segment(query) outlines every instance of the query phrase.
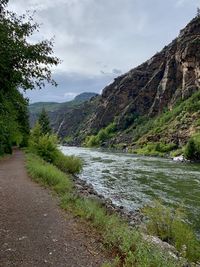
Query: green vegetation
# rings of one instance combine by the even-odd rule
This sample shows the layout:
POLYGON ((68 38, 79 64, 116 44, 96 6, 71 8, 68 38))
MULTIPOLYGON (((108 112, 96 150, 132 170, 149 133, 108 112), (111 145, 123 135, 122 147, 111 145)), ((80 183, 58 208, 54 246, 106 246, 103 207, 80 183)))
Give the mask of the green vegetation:
POLYGON ((170 243, 175 246, 177 250, 181 253, 182 256, 187 257, 191 261, 196 262, 200 260, 200 243, 197 239, 194 232, 191 228, 186 222, 186 217, 184 213, 180 208, 175 210, 171 208, 163 206, 159 201, 155 201, 153 207, 147 207, 143 209, 144 214, 148 217, 147 229, 149 234, 158 236, 164 241, 170 243))
POLYGON ((50 125, 50 123, 48 115, 44 108, 43 108, 40 114, 39 113, 38 123, 40 124, 41 128, 42 135, 43 134, 50 134, 52 131, 50 125))
POLYGON ((41 183, 45 186, 49 186, 58 193, 63 193, 70 192, 72 189, 72 183, 67 174, 65 174, 61 171, 52 165, 43 160, 39 157, 37 155, 33 154, 29 153, 31 154, 27 154, 27 166, 28 172, 35 181, 41 183))
POLYGON ((19 92, 15 89, 10 90, 3 93, 0 89, 0 155, 12 153, 12 146, 15 145, 26 146, 28 142, 29 128, 28 119, 27 102, 19 92))
POLYGON ((78 158, 74 156, 67 156, 60 152, 58 153, 57 151, 55 159, 53 162, 54 165, 58 167, 61 171, 70 173, 71 174, 76 174, 81 172, 83 164, 81 159, 78 158))
POLYGON ((136 267, 151 266, 174 267, 182 266, 183 262, 174 259, 167 253, 161 250, 156 246, 144 241, 139 231, 129 227, 127 223, 114 214, 109 214, 103 206, 99 202, 79 197, 74 190, 73 185, 69 175, 66 175, 57 168, 49 163, 46 162, 37 156, 32 154, 27 154, 27 168, 29 173, 34 180, 44 185, 49 187, 57 192, 60 198, 62 208, 71 212, 75 215, 89 222, 91 226, 95 227, 98 231, 106 248, 116 255, 116 261, 112 265, 106 264, 103 266, 119 266, 130 267, 134 266, 136 267))
POLYGON ((56 166, 61 170, 64 172, 73 173, 73 174, 78 173, 81 171, 82 167, 82 162, 79 158, 72 156, 67 156, 63 154, 62 153, 58 148, 58 139, 56 135, 50 134, 45 134, 42 132, 42 128, 38 121, 35 126, 32 130, 30 135, 29 146, 29 151, 39 156, 46 161, 56 166))
POLYGON ((139 154, 144 155, 159 156, 163 156, 170 152, 172 150, 176 148, 176 145, 172 143, 171 144, 167 144, 159 142, 155 142, 157 143, 148 143, 141 148, 140 148, 133 150, 133 152, 139 154))
POLYGON ((29 127, 28 120, 28 113, 27 108, 28 102, 19 91, 18 88, 25 90, 32 89, 35 87, 41 88, 44 84, 45 81, 49 82, 55 85, 55 81, 51 79, 51 74, 50 67, 59 63, 57 58, 52 56, 53 50, 53 45, 52 41, 45 40, 38 43, 29 42, 31 35, 39 30, 39 25, 33 22, 32 18, 25 15, 19 17, 14 13, 6 10, 8 0, 0 0, 0 52, 1 56, 0 67, 0 155, 7 153, 12 153, 12 146, 15 145, 26 146, 28 142, 29 127))
POLYGON ((97 135, 93 135, 89 136, 86 137, 84 145, 88 147, 96 147, 101 146, 108 140, 114 136, 116 129, 116 124, 114 123, 112 123, 107 126, 107 127, 100 130, 97 135))
POLYGON ((195 135, 191 138, 189 140, 185 148, 184 153, 185 158, 192 161, 200 161, 200 134, 197 134, 195 135))
MULTIPOLYGON (((117 130, 116 129, 115 135, 126 136, 132 137, 132 141, 128 143, 130 147, 129 151, 135 153, 146 155, 164 156, 167 154, 175 155, 179 155, 183 148, 182 143, 186 142, 194 131, 199 132, 200 128, 200 122, 199 118, 200 114, 200 92, 196 92, 189 98, 185 100, 177 102, 176 106, 171 110, 165 109, 162 114, 161 114, 156 117, 137 116, 139 115, 131 116, 125 116, 124 122, 116 126, 117 130)), ((96 136, 89 140, 97 146, 101 145, 101 142, 95 142, 98 141, 97 136, 96 136)), ((196 150, 198 145, 197 137, 193 137, 189 144, 193 146, 192 142, 196 143, 196 150)), ((193 155, 196 159, 198 156, 193 155)), ((118 143, 117 146, 121 146, 118 143)))
POLYGON ((180 151, 181 148, 179 142, 179 138, 187 140, 190 135, 190 131, 185 130, 191 127, 192 131, 191 132, 200 130, 200 124, 199 120, 200 112, 200 92, 196 92, 189 98, 187 100, 179 101, 173 109, 169 110, 164 110, 162 114, 156 117, 150 118, 145 116, 131 115, 126 115, 123 122, 122 119, 116 118, 115 122, 100 130, 96 135, 88 136, 85 141, 85 145, 89 147, 98 147, 104 145, 109 145, 109 141, 113 145, 112 138, 118 135, 132 137, 131 145, 133 149, 130 146, 130 152, 146 155, 154 155, 163 156, 177 150, 180 151), (109 129, 110 125, 115 126, 110 132, 106 130, 109 129), (120 120, 120 126, 116 122, 120 120))

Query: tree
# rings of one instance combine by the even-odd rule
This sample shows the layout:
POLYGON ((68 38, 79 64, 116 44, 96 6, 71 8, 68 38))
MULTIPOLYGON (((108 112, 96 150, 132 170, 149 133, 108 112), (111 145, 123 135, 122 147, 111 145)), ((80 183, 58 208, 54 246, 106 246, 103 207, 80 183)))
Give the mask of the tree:
POLYGON ((200 8, 198 6, 197 11, 197 17, 200 17, 200 8))
POLYGON ((14 12, 6 11, 5 6, 6 1, 1 0, 0 3, 1 10, 0 17, 0 90, 4 89, 9 90, 10 87, 19 87, 25 90, 37 87, 41 88, 45 85, 45 81, 57 85, 51 76, 51 71, 50 67, 59 63, 59 59, 53 56, 53 40, 46 40, 36 43, 32 43, 29 41, 34 32, 39 31, 39 24, 33 22, 32 16, 26 15, 18 17, 14 12))
POLYGON ((19 88, 24 90, 33 89, 36 87, 42 88, 45 84, 46 81, 56 86, 56 82, 51 78, 51 66, 59 64, 59 59, 53 56, 53 40, 46 40, 36 43, 30 42, 30 38, 33 34, 35 32, 39 31, 39 25, 33 21, 33 18, 27 14, 27 15, 18 16, 14 13, 6 10, 8 0, 0 0, 0 154, 9 153, 12 151, 12 145, 27 145, 29 133, 28 112, 28 100, 24 99, 23 95, 19 92, 19 88))
POLYGON ((40 113, 38 121, 41 127, 41 131, 43 135, 44 133, 44 135, 49 133, 49 135, 52 131, 51 129, 48 115, 44 108, 43 108, 41 113, 40 113))

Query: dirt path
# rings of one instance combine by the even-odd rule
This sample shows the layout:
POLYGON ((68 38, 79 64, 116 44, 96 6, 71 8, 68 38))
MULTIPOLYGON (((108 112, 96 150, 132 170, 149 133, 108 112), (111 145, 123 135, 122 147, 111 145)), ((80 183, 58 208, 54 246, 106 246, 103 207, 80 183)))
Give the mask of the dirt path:
POLYGON ((85 229, 86 227, 75 219, 72 215, 64 213, 58 206, 56 198, 52 196, 49 191, 32 182, 27 175, 24 165, 24 156, 22 152, 17 150, 11 158, 0 161, 0 267, 12 266, 29 267, 52 266, 59 267, 63 266, 68 267, 89 267, 101 266, 102 262, 105 262, 105 257, 99 250, 100 245, 89 229, 85 229))

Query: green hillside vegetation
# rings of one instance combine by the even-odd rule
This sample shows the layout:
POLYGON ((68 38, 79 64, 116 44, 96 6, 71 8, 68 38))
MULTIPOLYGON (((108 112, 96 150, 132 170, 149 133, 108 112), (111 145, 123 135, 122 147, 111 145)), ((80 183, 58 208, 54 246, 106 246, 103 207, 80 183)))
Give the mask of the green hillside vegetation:
POLYGON ((112 123, 107 126, 107 127, 102 129, 95 135, 87 136, 85 140, 84 145, 88 147, 93 147, 104 146, 102 145, 113 137, 116 130, 116 124, 114 123, 112 123))
POLYGON ((134 152, 139 153, 150 154, 159 153, 163 155, 170 152, 170 151, 179 149, 184 147, 184 146, 188 141, 191 136, 200 131, 200 92, 197 92, 188 99, 177 104, 172 110, 168 110, 162 113, 160 116, 144 121, 141 120, 139 124, 132 129, 131 133, 133 136, 133 142, 139 147, 135 149, 134 152))
MULTIPOLYGON (((100 146, 106 143, 107 146, 112 146, 116 148, 120 148, 127 146, 130 152, 146 155, 162 156, 177 151, 177 155, 183 153, 184 147, 190 138, 191 137, 200 131, 200 92, 196 92, 189 98, 176 104, 171 110, 165 110, 163 113, 156 117, 151 118, 143 116, 133 116, 132 123, 124 123, 123 127, 115 122, 110 125, 115 125, 115 129, 112 134, 107 132, 107 128, 100 130, 96 135, 88 136, 85 141, 86 146, 100 146), (124 136, 128 137, 130 143, 122 142, 116 144, 116 141, 120 136, 124 136), (125 129, 121 130, 126 125, 125 129)), ((114 121, 118 121, 117 117, 114 121)), ((125 117, 123 121, 127 121, 125 117)))

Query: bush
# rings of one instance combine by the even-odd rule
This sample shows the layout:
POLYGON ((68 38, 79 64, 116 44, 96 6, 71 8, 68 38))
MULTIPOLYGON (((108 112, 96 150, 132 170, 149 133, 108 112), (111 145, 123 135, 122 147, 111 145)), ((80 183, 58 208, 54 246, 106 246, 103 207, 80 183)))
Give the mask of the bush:
POLYGON ((163 206, 159 201, 155 201, 153 207, 146 207, 142 210, 148 219, 147 224, 147 230, 149 234, 157 236, 163 240, 168 242, 175 246, 177 250, 181 252, 186 257, 190 260, 194 261, 198 261, 200 258, 200 243, 197 239, 194 232, 186 222, 186 217, 184 213, 180 208, 175 210, 171 208, 163 206))
POLYGON ((200 134, 198 134, 194 136, 190 139, 189 140, 185 148, 184 155, 186 159, 194 161, 200 161, 200 134))
POLYGON ((100 130, 97 135, 93 135, 89 136, 86 137, 85 142, 84 142, 87 147, 97 147, 103 145, 103 143, 113 137, 114 133, 116 130, 116 124, 114 123, 112 123, 107 126, 107 127, 100 130))
POLYGON ((82 169, 82 162, 79 158, 72 156, 67 156, 63 154, 62 153, 57 147, 58 143, 58 139, 56 135, 50 134, 42 134, 41 130, 41 126, 38 122, 32 131, 31 136, 29 142, 29 150, 39 156, 44 160, 55 165, 57 167, 64 172, 67 173, 67 172, 72 174, 79 173, 82 169))
POLYGON ((83 164, 81 159, 74 156, 67 156, 62 153, 59 151, 58 150, 54 159, 53 164, 57 167, 62 171, 66 173, 67 172, 73 174, 77 174, 81 172, 83 164))
POLYGON ((56 157, 58 150, 57 148, 58 140, 56 135, 52 135, 46 134, 45 135, 41 135, 37 140, 35 135, 31 140, 30 138, 30 147, 31 151, 35 153, 41 157, 48 162, 49 162, 53 163, 56 157))
POLYGON ((134 152, 138 154, 146 155, 159 156, 163 156, 167 153, 171 151, 176 148, 176 145, 172 143, 168 144, 167 144, 160 142, 152 143, 154 142, 150 143, 145 144, 142 148, 140 148, 135 150, 134 152))

